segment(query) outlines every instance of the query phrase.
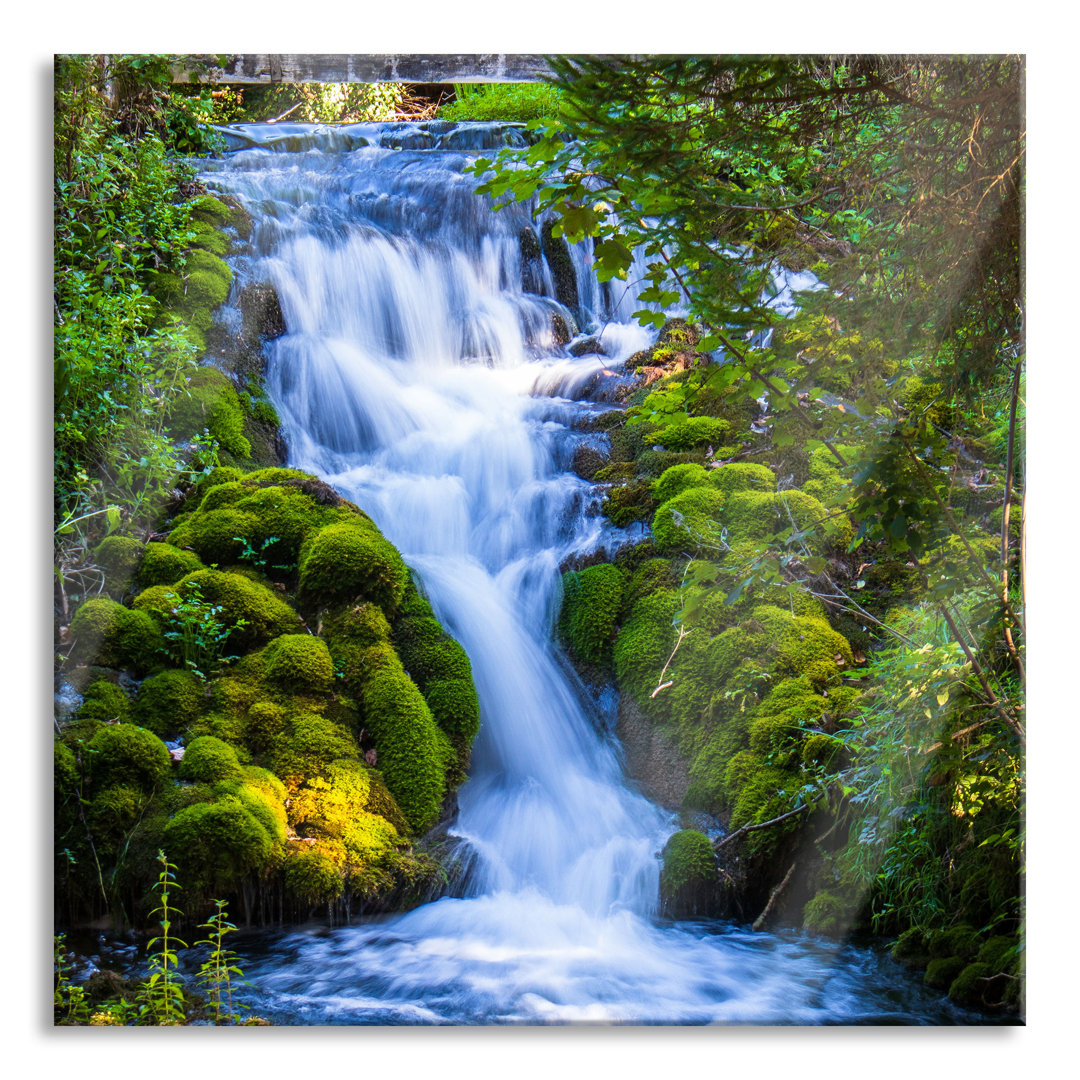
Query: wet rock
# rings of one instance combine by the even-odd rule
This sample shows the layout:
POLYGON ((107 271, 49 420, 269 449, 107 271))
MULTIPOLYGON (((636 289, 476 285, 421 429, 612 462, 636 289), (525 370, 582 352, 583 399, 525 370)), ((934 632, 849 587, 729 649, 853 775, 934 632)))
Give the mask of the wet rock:
POLYGON ((579 357, 586 355, 607 355, 607 351, 598 337, 593 336, 570 346, 569 351, 573 356, 579 357))
POLYGON ((578 295, 576 275, 571 254, 565 239, 553 236, 551 222, 544 224, 541 233, 541 249, 550 269, 555 288, 556 298, 564 306, 574 312, 578 306, 578 295))
POLYGON ((625 693, 620 699, 615 729, 624 750, 627 775, 636 781, 648 798, 666 807, 677 808, 683 803, 690 784, 689 763, 679 750, 676 739, 668 732, 653 725, 631 699, 625 693))
POLYGON ((575 448, 572 467, 575 474, 585 480, 593 480, 597 472, 607 464, 607 457, 591 446, 583 444, 575 448))

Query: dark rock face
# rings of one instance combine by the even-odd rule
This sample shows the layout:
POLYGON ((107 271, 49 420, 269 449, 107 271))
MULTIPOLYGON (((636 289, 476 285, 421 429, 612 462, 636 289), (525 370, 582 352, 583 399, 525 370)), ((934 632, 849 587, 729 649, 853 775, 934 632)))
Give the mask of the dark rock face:
POLYGON ((586 355, 608 355, 600 339, 594 336, 576 343, 569 348, 569 352, 576 357, 580 357, 586 355))
POLYGON ((542 256, 540 243, 535 233, 529 228, 523 228, 519 237, 521 264, 521 277, 522 291, 536 295, 543 295, 543 288, 542 256))
POLYGON ((556 293, 556 299, 571 311, 576 312, 578 307, 578 294, 576 276, 570 251, 565 239, 553 236, 551 223, 547 223, 542 227, 541 244, 543 254, 551 271, 556 293))
POLYGON ((240 308, 243 321, 243 331, 246 336, 254 336, 269 340, 282 335, 287 331, 278 296, 273 286, 268 283, 258 282, 247 286, 240 295, 240 308))
POLYGON ((617 734, 623 747, 627 774, 639 784, 644 794, 653 801, 667 807, 680 807, 690 786, 689 763, 679 750, 674 736, 650 722, 627 694, 620 696, 617 720, 617 734))

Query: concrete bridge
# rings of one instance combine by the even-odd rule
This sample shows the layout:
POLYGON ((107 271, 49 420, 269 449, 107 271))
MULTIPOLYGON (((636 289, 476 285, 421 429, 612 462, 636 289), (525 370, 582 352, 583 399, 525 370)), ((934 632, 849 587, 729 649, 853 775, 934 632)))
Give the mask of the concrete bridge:
POLYGON ((174 82, 198 81, 224 85, 269 85, 283 83, 304 83, 393 82, 422 84, 445 83, 537 82, 552 71, 542 56, 517 54, 229 54, 222 65, 220 56, 191 56, 185 65, 174 69, 174 82))

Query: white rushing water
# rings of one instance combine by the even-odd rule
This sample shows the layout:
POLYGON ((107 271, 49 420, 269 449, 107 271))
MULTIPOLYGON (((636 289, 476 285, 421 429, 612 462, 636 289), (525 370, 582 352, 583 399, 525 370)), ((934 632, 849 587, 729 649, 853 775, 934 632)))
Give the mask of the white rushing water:
POLYGON ((537 230, 525 206, 494 214, 461 169, 481 152, 521 137, 503 126, 431 124, 356 125, 334 130, 298 125, 247 125, 229 133, 235 152, 206 171, 207 184, 235 193, 256 218, 250 253, 236 260, 238 282, 270 280, 280 296, 288 332, 269 346, 268 386, 283 423, 291 465, 317 473, 369 513, 416 573, 440 620, 471 656, 483 721, 452 833, 467 842, 469 873, 464 897, 448 897, 392 919, 290 936, 244 968, 295 1022, 822 1022, 895 1009, 869 954, 769 935, 718 933, 716 926, 656 924, 659 854, 675 820, 623 783, 616 749, 582 699, 550 639, 565 557, 626 540, 597 515, 591 486, 569 470, 575 445, 596 437, 574 429, 574 422, 607 406, 583 398, 652 338, 631 320, 634 290, 600 288, 589 271, 587 246, 573 249, 579 299, 573 311, 559 304, 548 263, 523 267, 521 233, 537 230), (605 355, 572 356, 555 332, 560 323, 580 336, 601 332, 605 355))

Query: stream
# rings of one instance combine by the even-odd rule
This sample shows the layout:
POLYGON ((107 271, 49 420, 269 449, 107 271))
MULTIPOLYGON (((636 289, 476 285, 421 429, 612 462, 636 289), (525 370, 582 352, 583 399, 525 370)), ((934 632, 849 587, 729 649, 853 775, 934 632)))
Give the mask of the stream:
POLYGON ((573 454, 582 444, 600 448, 603 435, 581 429, 582 421, 613 406, 604 399, 628 358, 655 338, 631 318, 639 304, 632 284, 595 282, 587 243, 570 248, 577 294, 563 305, 552 260, 529 257, 542 240, 526 204, 495 213, 463 170, 474 158, 523 139, 512 125, 428 122, 324 126, 280 123, 224 128, 231 151, 199 166, 208 189, 234 193, 255 218, 250 246, 231 259, 238 289, 253 281, 270 281, 280 297, 288 333, 268 344, 267 388, 281 418, 291 466, 318 474, 369 513, 411 567, 441 622, 470 655, 483 719, 452 832, 467 869, 456 893, 397 916, 241 937, 242 964, 254 1010, 285 1024, 784 1023, 984 1023, 986 1018, 957 1008, 879 950, 791 933, 756 933, 718 922, 674 922, 658 919, 659 853, 678 821, 625 783, 609 717, 584 692, 552 638, 565 559, 603 549, 610 554, 632 537, 600 516, 595 488, 572 471, 573 454), (587 344, 600 334, 603 355, 587 344))

